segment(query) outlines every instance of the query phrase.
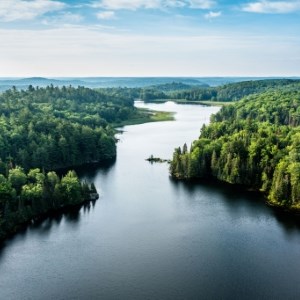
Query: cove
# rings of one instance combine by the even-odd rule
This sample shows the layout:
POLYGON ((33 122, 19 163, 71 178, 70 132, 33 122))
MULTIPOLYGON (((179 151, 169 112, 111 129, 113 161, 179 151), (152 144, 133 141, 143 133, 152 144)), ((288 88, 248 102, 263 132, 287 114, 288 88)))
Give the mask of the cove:
POLYGON ((188 183, 171 181, 168 172, 168 164, 151 164, 146 160, 150 155, 170 160, 175 147, 190 143, 198 137, 203 123, 208 123, 211 114, 217 112, 219 108, 190 105, 179 105, 169 102, 162 104, 147 104, 136 102, 138 107, 175 112, 175 121, 150 123, 123 127, 123 134, 118 134, 117 162, 107 167, 89 167, 76 170, 81 178, 95 183, 101 198, 94 204, 73 212, 48 219, 37 226, 29 228, 8 241, 0 251, 0 278, 1 298, 6 299, 289 299, 300 298, 300 264, 299 260, 300 246, 300 231, 299 220, 295 217, 280 213, 265 205, 260 195, 217 183, 188 183))

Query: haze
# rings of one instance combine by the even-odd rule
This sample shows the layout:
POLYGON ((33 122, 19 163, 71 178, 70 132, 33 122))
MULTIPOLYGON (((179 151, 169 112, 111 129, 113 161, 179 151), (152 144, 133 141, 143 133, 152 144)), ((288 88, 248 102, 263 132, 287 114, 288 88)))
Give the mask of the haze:
POLYGON ((300 38, 299 34, 300 22, 300 1, 254 1, 170 0, 108 0, 97 1, 65 0, 54 1, 48 0, 5 0, 0 2, 0 77, 53 76, 298 76, 300 67, 300 38))

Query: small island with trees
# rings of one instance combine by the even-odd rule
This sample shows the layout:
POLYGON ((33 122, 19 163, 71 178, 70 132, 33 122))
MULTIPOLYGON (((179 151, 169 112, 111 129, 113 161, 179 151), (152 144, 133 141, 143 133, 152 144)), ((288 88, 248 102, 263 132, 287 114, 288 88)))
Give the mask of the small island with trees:
POLYGON ((147 158, 146 161, 149 161, 151 163, 166 163, 164 162, 170 163, 170 160, 164 159, 157 157, 152 156, 154 155, 149 155, 151 156, 147 158))

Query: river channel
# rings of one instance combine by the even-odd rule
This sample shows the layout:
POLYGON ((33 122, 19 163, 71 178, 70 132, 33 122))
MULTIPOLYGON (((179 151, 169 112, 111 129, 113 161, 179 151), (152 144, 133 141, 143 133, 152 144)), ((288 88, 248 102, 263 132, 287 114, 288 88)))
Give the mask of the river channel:
POLYGON ((117 161, 109 167, 99 168, 91 167, 78 170, 80 177, 95 183, 100 195, 99 201, 77 211, 47 219, 40 224, 28 228, 7 241, 0 251, 0 299, 144 299, 300 299, 300 226, 297 218, 278 212, 264 204, 262 197, 256 193, 240 190, 228 185, 204 182, 196 184, 172 181, 169 176, 167 163, 150 163, 146 160, 150 155, 170 160, 175 147, 182 146, 185 141, 188 145, 199 136, 201 125, 208 122, 211 114, 217 112, 219 108, 194 105, 178 105, 172 102, 161 104, 147 104, 136 102, 138 107, 175 112, 175 121, 150 123, 124 127, 118 138, 117 161))

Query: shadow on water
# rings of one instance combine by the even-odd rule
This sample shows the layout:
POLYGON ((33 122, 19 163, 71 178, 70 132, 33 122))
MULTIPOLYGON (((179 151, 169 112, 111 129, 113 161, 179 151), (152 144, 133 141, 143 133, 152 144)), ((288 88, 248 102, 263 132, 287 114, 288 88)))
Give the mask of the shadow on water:
POLYGON ((85 203, 85 204, 82 209, 83 213, 89 213, 92 208, 92 210, 94 209, 96 204, 96 200, 93 200, 88 203, 85 203))
POLYGON ((212 180, 190 181, 180 181, 170 178, 171 183, 178 193, 182 190, 184 193, 189 195, 191 197, 187 197, 188 201, 199 193, 206 193, 210 195, 216 195, 229 210, 234 213, 245 214, 245 211, 252 216, 269 216, 275 220, 287 235, 295 234, 299 235, 300 231, 300 216, 287 211, 283 211, 282 209, 271 207, 266 204, 264 196, 260 192, 247 190, 242 186, 234 186, 230 184, 212 180), (239 211, 240 207, 244 210, 239 211))
POLYGON ((84 176, 87 177, 84 179, 88 179, 90 178, 92 179, 100 172, 105 175, 109 172, 109 171, 115 164, 117 160, 117 158, 111 160, 103 162, 92 163, 84 164, 80 166, 67 168, 60 169, 56 171, 59 176, 63 176, 64 175, 71 169, 75 171, 80 178, 84 176))
POLYGON ((82 166, 74 168, 75 171, 79 177, 90 182, 92 182, 96 176, 96 175, 100 173, 100 174, 107 175, 110 170, 115 166, 117 159, 116 157, 116 159, 103 163, 98 163, 82 165, 82 166))
MULTIPOLYGON (((69 208, 65 208, 60 211, 47 213, 46 215, 35 220, 30 223, 20 227, 17 232, 11 236, 7 237, 4 241, 0 242, 0 263, 5 253, 5 249, 11 244, 15 242, 21 242, 26 239, 28 232, 38 235, 46 237, 51 233, 51 229, 55 226, 59 226, 63 219, 67 224, 71 224, 74 229, 74 225, 79 225, 80 219, 80 212, 89 213, 91 208, 94 209, 97 201, 91 201, 75 207, 69 208)), ((95 177, 99 172, 103 174, 107 174, 111 168, 115 166, 116 159, 106 162, 96 163, 90 164, 86 164, 79 167, 73 168, 79 177, 92 183, 95 177)), ((69 169, 61 169, 56 171, 58 175, 62 176, 67 173, 69 169)))
POLYGON ((291 235, 295 233, 299 234, 300 232, 300 215, 296 215, 288 212, 280 211, 278 209, 274 208, 269 208, 272 210, 272 214, 273 216, 276 220, 282 227, 288 235, 291 235))
POLYGON ((227 203, 231 205, 235 205, 242 202, 250 203, 250 202, 262 206, 263 195, 260 193, 255 191, 251 191, 247 190, 244 186, 234 185, 236 186, 224 182, 206 179, 199 181, 195 180, 191 181, 180 181, 169 178, 173 186, 178 189, 184 189, 184 192, 192 196, 200 191, 206 192, 210 194, 217 194, 221 196, 227 203), (243 201, 244 198, 247 201, 243 201))
POLYGON ((64 220, 66 224, 70 224, 74 229, 74 226, 79 225, 81 213, 81 209, 84 212, 89 212, 92 206, 94 209, 96 201, 92 201, 89 203, 85 203, 80 206, 75 207, 71 208, 65 209, 59 212, 52 212, 43 217, 33 221, 29 225, 25 225, 19 229, 17 233, 9 237, 0 244, 0 264, 5 254, 6 248, 11 244, 17 242, 21 242, 25 240, 28 233, 29 233, 43 237, 49 236, 52 228, 60 225, 63 220, 64 220))

